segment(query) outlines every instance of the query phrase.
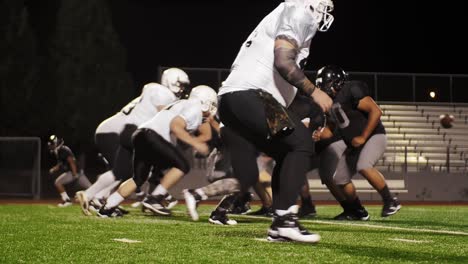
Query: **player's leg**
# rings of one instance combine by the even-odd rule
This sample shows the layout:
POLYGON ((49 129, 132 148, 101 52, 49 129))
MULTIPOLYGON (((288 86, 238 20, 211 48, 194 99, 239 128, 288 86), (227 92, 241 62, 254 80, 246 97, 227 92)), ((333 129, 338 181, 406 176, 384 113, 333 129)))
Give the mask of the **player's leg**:
POLYGON ((390 192, 384 177, 374 166, 384 153, 387 142, 386 134, 378 134, 372 136, 365 144, 359 156, 356 168, 358 172, 364 176, 373 187, 374 189, 378 191, 382 198, 384 205, 382 211, 382 217, 386 217, 395 214, 400 210, 401 206, 397 198, 393 196, 390 192))
POLYGON ((136 142, 142 134, 147 145, 151 150, 151 156, 147 157, 151 160, 151 164, 162 170, 169 169, 154 190, 142 203, 144 207, 156 213, 166 215, 170 214, 170 210, 167 209, 166 198, 170 189, 185 175, 189 172, 190 166, 182 151, 167 141, 154 131, 145 128, 144 130, 134 137, 136 142))
POLYGON ((66 191, 64 185, 65 185, 74 181, 75 180, 71 172, 65 172, 60 175, 55 181, 55 186, 57 190, 60 195, 63 202, 58 204, 59 207, 66 207, 72 205, 72 204, 71 200, 66 191))
MULTIPOLYGON (((275 158, 276 164, 273 175, 272 187, 273 193, 273 206, 275 210, 275 216, 268 233, 268 240, 275 241, 291 240, 312 243, 317 243, 320 239, 319 234, 310 233, 299 224, 298 215, 298 207, 296 204, 297 197, 306 179, 306 173, 310 170, 314 153, 314 146, 309 131, 294 115, 290 115, 296 125, 294 131, 289 135, 279 138, 275 150, 284 151, 284 156, 275 158)), ((266 152, 271 156, 275 154, 266 152)))

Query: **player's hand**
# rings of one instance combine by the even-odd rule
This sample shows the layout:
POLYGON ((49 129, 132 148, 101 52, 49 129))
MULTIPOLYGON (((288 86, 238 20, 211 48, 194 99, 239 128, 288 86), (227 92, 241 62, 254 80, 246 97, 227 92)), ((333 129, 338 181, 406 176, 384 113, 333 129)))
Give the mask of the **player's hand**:
POLYGON ((209 148, 207 144, 205 143, 203 143, 199 142, 201 143, 197 143, 193 145, 194 149, 199 153, 202 155, 207 156, 209 153, 209 148))
POLYGON ((315 142, 320 141, 322 131, 323 131, 322 127, 319 127, 313 132, 312 137, 315 142))
POLYGON ((311 95, 311 96, 315 103, 317 103, 321 108, 323 112, 328 112, 331 107, 333 103, 332 99, 324 92, 321 90, 317 88, 316 88, 314 92, 311 95))
POLYGON ((57 168, 55 167, 53 167, 49 169, 49 173, 52 174, 56 172, 57 170, 57 168))
POLYGON ((365 138, 361 136, 358 136, 353 138, 351 143, 353 147, 357 148, 363 145, 366 141, 366 139, 365 138))

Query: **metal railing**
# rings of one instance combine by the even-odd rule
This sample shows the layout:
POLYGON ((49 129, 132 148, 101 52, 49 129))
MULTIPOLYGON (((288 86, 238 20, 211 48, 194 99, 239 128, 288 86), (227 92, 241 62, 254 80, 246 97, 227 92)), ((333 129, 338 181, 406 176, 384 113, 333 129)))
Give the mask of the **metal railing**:
MULTIPOLYGON (((348 72, 350 79, 362 80, 366 82, 369 88, 370 95, 377 101, 417 102, 433 102, 456 103, 468 103, 468 74, 439 74, 417 73, 395 73, 373 72, 348 72), (435 99, 428 96, 431 91, 435 92, 435 99)), ((209 68, 179 67, 188 73, 194 85, 205 84, 217 89, 229 74, 231 69, 209 68)), ((159 81, 162 71, 170 67, 160 66, 157 77, 159 81)), ((305 71, 306 75, 313 79, 315 75, 316 71, 305 71)))

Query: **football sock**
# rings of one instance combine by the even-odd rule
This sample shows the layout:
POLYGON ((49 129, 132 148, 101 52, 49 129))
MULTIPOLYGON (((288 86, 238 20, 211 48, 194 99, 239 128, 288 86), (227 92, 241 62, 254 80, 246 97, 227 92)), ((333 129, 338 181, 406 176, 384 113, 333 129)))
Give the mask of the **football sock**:
POLYGON ((86 195, 89 200, 93 199, 96 194, 102 190, 106 188, 115 182, 115 177, 112 172, 111 169, 100 176, 98 178, 96 182, 92 185, 85 191, 86 195))
POLYGON ((392 201, 393 199, 391 194, 389 190, 387 185, 385 185, 383 189, 378 191, 381 196, 384 203, 388 203, 392 201))
POLYGON ((159 184, 152 193, 152 195, 156 196, 159 195, 165 195, 169 192, 160 184, 159 184))
POLYGON ((66 202, 69 201, 70 201, 70 199, 67 193, 65 192, 61 192, 63 193, 60 193, 62 200, 66 202))
POLYGON ((123 200, 124 202, 124 197, 122 196, 116 191, 108 198, 105 207, 106 209, 110 209, 115 207, 119 205, 123 200))

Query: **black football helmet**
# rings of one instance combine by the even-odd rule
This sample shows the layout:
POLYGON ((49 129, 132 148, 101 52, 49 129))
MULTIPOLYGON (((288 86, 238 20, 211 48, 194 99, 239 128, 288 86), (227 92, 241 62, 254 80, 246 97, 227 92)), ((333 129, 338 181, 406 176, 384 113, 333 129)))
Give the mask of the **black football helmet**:
POLYGON ((343 85, 347 78, 347 73, 341 68, 337 66, 333 65, 327 65, 318 70, 315 82, 316 86, 329 95, 329 96, 334 97, 341 89, 343 85))
POLYGON ((63 145, 64 141, 63 139, 58 137, 55 135, 51 135, 48 140, 48 147, 50 152, 52 152, 56 150, 58 148, 63 145))

